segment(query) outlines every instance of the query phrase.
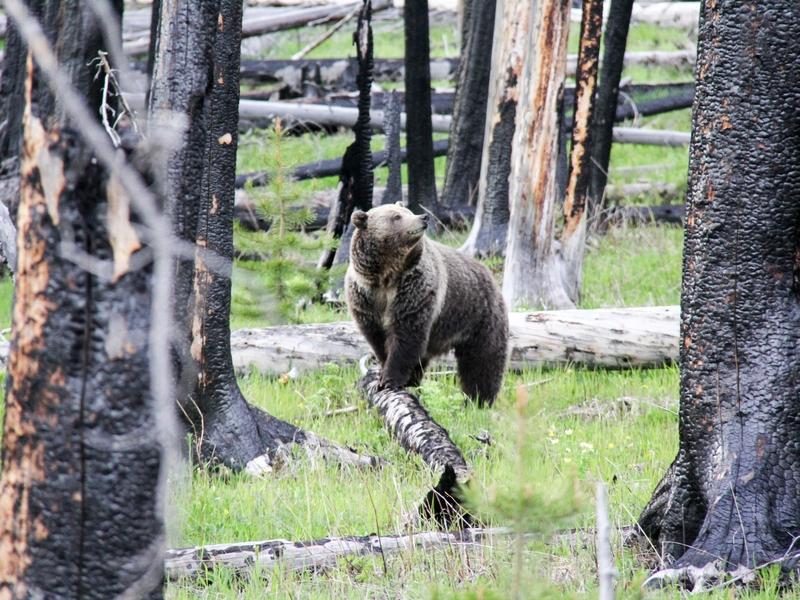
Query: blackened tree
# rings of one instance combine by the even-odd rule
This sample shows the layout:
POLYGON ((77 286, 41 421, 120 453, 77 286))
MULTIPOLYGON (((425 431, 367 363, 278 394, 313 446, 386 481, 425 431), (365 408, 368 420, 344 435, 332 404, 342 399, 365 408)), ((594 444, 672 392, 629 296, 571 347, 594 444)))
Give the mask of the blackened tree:
POLYGON ((777 560, 789 569, 797 565, 800 528, 800 425, 797 418, 800 393, 800 281, 798 263, 800 240, 800 170, 800 62, 794 59, 800 49, 800 5, 790 0, 756 4, 709 0, 703 3, 699 35, 686 213, 681 322, 679 452, 638 521, 668 567, 650 582, 679 581, 700 587, 721 572, 738 572, 777 560))
MULTIPOLYGON (((149 331, 151 304, 151 267, 130 268, 144 246, 130 219, 130 198, 82 138, 83 129, 68 117, 60 95, 52 91, 40 63, 20 57, 22 42, 14 33, 5 64, 24 65, 24 117, 21 128, 18 265, 15 287, 11 351, 8 370, 0 487, 0 597, 109 598, 128 593, 136 597, 161 597, 163 536, 157 493, 161 461, 154 407, 149 390, 149 331), (81 264, 88 262, 98 267, 89 273, 81 264)), ((62 70, 96 117, 101 103, 101 86, 92 63, 104 46, 99 24, 85 2, 50 0, 34 3, 42 20, 40 30, 31 16, 18 21, 19 32, 34 32, 54 49, 62 70)), ((17 18, 26 11, 19 1, 5 5, 17 18)), ((117 20, 121 18, 122 0, 113 3, 117 20)), ((18 143, 9 135, 9 148, 18 143)))
POLYGON ((170 200, 176 235, 195 251, 177 262, 175 291, 176 355, 180 384, 180 407, 188 428, 195 437, 199 460, 220 463, 232 468, 260 472, 269 468, 277 450, 284 444, 297 444, 329 458, 357 465, 372 465, 373 460, 331 443, 276 418, 249 404, 241 393, 234 373, 230 344, 231 277, 233 250, 233 214, 238 127, 239 77, 242 6, 241 0, 181 0, 162 4, 158 28, 149 108, 153 125, 175 119, 175 113, 186 117, 179 146, 168 162, 165 194, 170 200))

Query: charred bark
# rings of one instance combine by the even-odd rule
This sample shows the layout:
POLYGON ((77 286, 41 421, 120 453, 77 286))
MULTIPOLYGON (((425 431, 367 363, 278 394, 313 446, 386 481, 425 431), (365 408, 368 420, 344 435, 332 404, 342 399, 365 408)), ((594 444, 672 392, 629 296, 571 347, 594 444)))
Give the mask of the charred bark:
POLYGON ((180 404, 187 427, 195 436, 200 460, 223 464, 235 470, 266 471, 281 444, 297 443, 312 451, 358 464, 375 464, 372 460, 325 442, 248 404, 240 391, 234 373, 230 347, 231 263, 233 252, 233 214, 239 90, 239 68, 242 3, 235 0, 182 1, 163 3, 150 104, 151 122, 158 123, 160 109, 186 114, 187 123, 178 148, 168 160, 168 191, 177 236, 197 248, 194 258, 180 260, 177 269, 175 312, 177 327, 176 357, 181 385, 180 404))
POLYGON ((492 49, 492 63, 487 105, 475 221, 462 251, 474 256, 485 257, 501 254, 505 251, 509 214, 509 182, 520 82, 531 14, 530 4, 522 0, 497 0, 494 33, 495 44, 492 49))
POLYGON ((373 64, 373 42, 371 22, 371 0, 365 0, 359 15, 357 30, 354 36, 359 67, 357 82, 359 92, 358 117, 353 129, 355 140, 346 150, 342 159, 340 175, 340 193, 331 211, 327 230, 333 239, 340 239, 340 245, 334 250, 325 250, 319 264, 321 268, 329 269, 334 263, 343 264, 349 260, 350 239, 353 235, 349 220, 355 209, 366 211, 372 208, 374 180, 372 155, 370 146, 372 135, 370 123, 372 72, 373 64))
POLYGON ((593 119, 603 13, 603 0, 583 0, 579 56, 576 73, 576 88, 569 172, 564 201, 564 226, 560 237, 561 255, 564 262, 563 278, 567 294, 572 302, 577 304, 580 292, 587 225, 587 201, 590 174, 592 168, 591 153, 594 140, 591 126, 593 119))
MULTIPOLYGON (((19 158, 22 133, 22 122, 24 106, 24 84, 27 50, 15 25, 11 21, 6 28, 5 47, 2 63, 2 76, 0 76, 0 201, 7 207, 12 223, 15 222, 19 197, 19 158)), ((8 253, 4 251, 4 257, 8 259, 8 253)))
POLYGON ((490 78, 492 54, 489 50, 493 43, 496 0, 483 0, 465 5, 465 42, 462 46, 457 85, 449 138, 451 142, 447 158, 445 178, 440 202, 446 206, 455 206, 463 204, 473 204, 477 195, 483 149, 488 90, 490 78))
POLYGON ((405 86, 407 106, 412 106, 413 110, 407 113, 407 125, 406 136, 408 151, 408 207, 415 213, 422 213, 422 207, 432 210, 437 205, 437 199, 433 147, 433 131, 431 121, 431 80, 428 0, 408 0, 404 6, 405 48, 405 86))
POLYGON ((726 572, 744 575, 759 565, 780 562, 785 569, 797 569, 800 528, 800 452, 797 414, 800 379, 800 298, 798 294, 798 257, 800 218, 797 190, 800 185, 800 122, 798 115, 800 63, 785 59, 800 52, 800 6, 789 0, 754 6, 709 0, 703 3, 698 46, 697 91, 694 105, 684 249, 680 359, 681 371, 678 455, 640 517, 639 526, 661 554, 667 569, 652 576, 650 584, 673 581, 701 588, 726 572))
POLYGON ((508 305, 513 308, 522 305, 530 307, 567 308, 574 306, 567 293, 563 281, 561 260, 554 248, 555 211, 558 204, 557 166, 561 114, 558 110, 563 96, 566 52, 570 10, 570 0, 545 0, 537 3, 532 19, 526 48, 524 72, 520 84, 520 97, 516 120, 513 147, 511 176, 509 190, 510 220, 503 281, 503 294, 508 305))
MULTIPOLYGON (((382 204, 398 202, 403 200, 401 168, 402 162, 402 150, 400 144, 400 120, 401 108, 398 95, 392 90, 384 111, 385 118, 386 158, 385 162, 388 169, 388 175, 386 189, 381 200, 382 204)), ((377 157, 373 156, 373 166, 377 157)))
POLYGON ((591 157, 588 210, 592 223, 600 223, 595 218, 605 207, 604 197, 611 152, 613 128, 619 97, 619 87, 624 64, 624 57, 634 0, 611 0, 608 18, 606 24, 603 42, 604 48, 599 90, 597 96, 593 128, 593 141, 591 157))
MULTIPOLYGON (((142 246, 129 216, 130 199, 83 142, 37 64, 28 56, 25 69, 23 134, 20 160, 21 190, 17 224, 19 258, 15 289, 11 354, 8 373, 0 485, 0 597, 111 598, 130 592, 140 597, 161 597, 163 526, 157 501, 161 450, 149 386, 148 347, 152 279, 151 267, 129 270, 129 263, 142 246), (65 243, 108 267, 108 276, 90 274, 64 252, 65 243)), ((104 46, 99 25, 85 3, 68 0, 37 3, 43 30, 71 82, 97 116, 101 98, 90 62, 104 46)), ((122 1, 112 3, 120 19, 122 1)), ((11 52, 21 52, 22 44, 15 44, 11 52)))

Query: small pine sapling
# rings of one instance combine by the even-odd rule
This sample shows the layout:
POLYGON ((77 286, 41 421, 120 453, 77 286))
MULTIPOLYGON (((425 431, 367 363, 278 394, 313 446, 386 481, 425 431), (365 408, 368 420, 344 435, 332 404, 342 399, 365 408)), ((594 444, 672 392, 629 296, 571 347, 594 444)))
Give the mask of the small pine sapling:
POLYGON ((316 255, 335 243, 326 232, 307 233, 304 229, 315 219, 312 210, 302 204, 302 190, 291 178, 292 167, 284 163, 282 156, 282 146, 285 135, 280 119, 276 119, 273 129, 269 133, 268 146, 271 154, 267 158, 270 184, 266 187, 256 188, 249 184, 245 189, 255 205, 260 217, 270 224, 268 231, 249 231, 237 226, 237 245, 240 255, 258 257, 259 263, 253 270, 257 271, 264 291, 270 298, 277 314, 275 320, 283 322, 299 322, 301 310, 312 300, 320 297, 334 273, 317 269, 315 263, 316 255))

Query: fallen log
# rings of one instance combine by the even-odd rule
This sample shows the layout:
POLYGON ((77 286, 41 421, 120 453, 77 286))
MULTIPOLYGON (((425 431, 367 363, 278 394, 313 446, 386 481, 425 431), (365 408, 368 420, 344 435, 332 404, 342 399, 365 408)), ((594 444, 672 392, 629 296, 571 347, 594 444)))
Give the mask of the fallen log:
POLYGON ((683 132, 642 128, 615 127, 613 130, 612 140, 616 143, 636 144, 677 147, 682 146, 688 146, 691 136, 689 132, 683 132))
POLYGON ((378 535, 331 537, 315 541, 296 542, 282 539, 210 545, 168 550, 165 557, 165 578, 171 581, 194 578, 219 568, 231 569, 239 575, 255 570, 267 573, 276 568, 294 572, 303 571, 316 571, 335 566, 340 558, 348 556, 388 555, 417 550, 427 551, 438 548, 473 548, 477 550, 492 544, 495 538, 512 536, 516 531, 508 528, 474 528, 451 532, 433 531, 408 534, 382 536, 378 535))
MULTIPOLYGON (((676 363, 678 356, 679 330, 679 306, 663 306, 659 307, 616 308, 510 313, 510 352, 509 369, 518 371, 529 368, 574 365, 590 368, 657 368, 676 363)), ((298 374, 323 368, 327 365, 354 366, 371 350, 351 321, 321 324, 293 325, 235 330, 231 336, 233 362, 237 373, 244 374, 254 369, 267 375, 279 376, 293 370, 298 374)), ((8 343, 3 341, 0 345, 0 364, 5 368, 8 355, 8 343)), ((451 355, 440 358, 438 362, 451 366, 456 363, 451 355)))
POLYGON ((647 225, 656 223, 676 225, 682 225, 685 212, 684 203, 647 206, 616 206, 608 208, 601 214, 600 218, 611 224, 640 225, 647 225))
MULTIPOLYGON (((622 308, 532 312, 515 312, 510 314, 510 352, 509 369, 516 370, 546 366, 578 365, 593 368, 654 368, 674 363, 677 359, 679 307, 622 308)), ((315 370, 329 364, 352 366, 371 351, 351 321, 323 324, 281 326, 259 329, 242 329, 232 333, 233 360, 236 371, 244 373, 252 369, 275 376, 294 370, 299 373, 315 370)), ((450 365, 456 364, 451 355, 442 358, 440 362, 450 365)))
MULTIPOLYGON (((438 206, 432 210, 428 210, 436 225, 449 230, 463 230, 469 227, 474 217, 474 207, 463 206, 451 208, 438 206)), ((247 196, 246 191, 238 189, 234 209, 234 218, 238 220, 243 227, 252 231, 258 230, 267 231, 271 224, 261 217, 252 201, 247 196)), ((332 202, 337 195, 337 190, 332 189, 319 192, 313 195, 311 199, 311 207, 314 217, 312 221, 304 225, 304 230, 308 232, 317 231, 326 227, 330 213, 332 202)), ((386 188, 373 188, 373 206, 381 204, 386 188)), ((290 206, 290 210, 300 210, 308 206, 294 208, 290 206)))
MULTIPOLYGON (((337 176, 341 168, 341 156, 337 158, 317 161, 296 167, 292 172, 292 177, 297 180, 302 180, 333 176, 337 176)), ((255 186, 267 185, 269 178, 269 173, 265 171, 237 174, 236 181, 236 188, 244 188, 249 183, 255 186)), ((448 140, 434 140, 434 156, 445 156, 448 148, 448 140)), ((388 156, 386 151, 373 152, 373 166, 377 167, 387 164, 388 156)), ((407 150, 404 146, 400 151, 400 160, 404 163, 407 159, 407 150)))
MULTIPOLYGON (((280 31, 299 28, 317 22, 337 21, 345 18, 358 7, 360 2, 341 5, 330 5, 303 7, 285 9, 267 8, 246 8, 242 24, 242 39, 249 38, 280 31)), ((126 55, 133 56, 147 53, 149 49, 149 9, 133 11, 131 17, 126 14, 123 20, 124 35, 123 48, 126 55), (148 23, 146 27, 142 27, 140 22, 148 23), (136 23, 132 22, 135 17, 136 23)), ((373 11, 383 10, 392 6, 392 0, 374 0, 373 11)))
MULTIPOLYGON (((310 66, 319 67, 322 85, 337 89, 353 89, 358 66, 354 58, 319 59, 287 60, 276 59, 254 60, 242 60, 240 68, 240 79, 249 83, 273 83, 280 82, 300 92, 302 83, 302 68, 310 66)), ((697 54, 694 50, 677 50, 675 51, 654 51, 626 52, 624 66, 645 65, 643 66, 668 66, 680 68, 692 68, 697 54)), ((400 59, 380 59, 375 61, 375 82, 403 82, 405 75, 404 61, 400 59)), ((431 81, 450 81, 455 79, 458 70, 459 58, 434 58, 430 60, 431 81)), ((574 76, 577 63, 577 55, 570 54, 567 60, 567 76, 574 76)))
POLYGON ((462 489, 470 483, 471 471, 459 449, 450 438, 446 430, 433 420, 414 394, 402 389, 379 389, 380 369, 376 367, 368 370, 364 367, 362 359, 362 376, 357 386, 365 396, 369 406, 377 409, 391 435, 409 452, 419 455, 432 470, 442 473, 436 487, 428 492, 420 508, 420 515, 423 519, 432 520, 443 528, 449 528, 457 522, 462 528, 473 524, 473 517, 463 508, 462 489))

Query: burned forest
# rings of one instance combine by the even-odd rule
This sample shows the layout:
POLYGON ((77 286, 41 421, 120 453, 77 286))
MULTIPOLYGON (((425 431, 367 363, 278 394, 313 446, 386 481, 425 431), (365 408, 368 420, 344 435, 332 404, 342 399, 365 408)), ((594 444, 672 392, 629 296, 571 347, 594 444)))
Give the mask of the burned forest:
POLYGON ((800 100, 800 5, 793 1, 666 0, 3 0, 0 17, 0 373, 5 386, 0 416, 0 598, 514 598, 640 597, 781 598, 800 594, 800 455, 797 450, 800 206, 800 100))

